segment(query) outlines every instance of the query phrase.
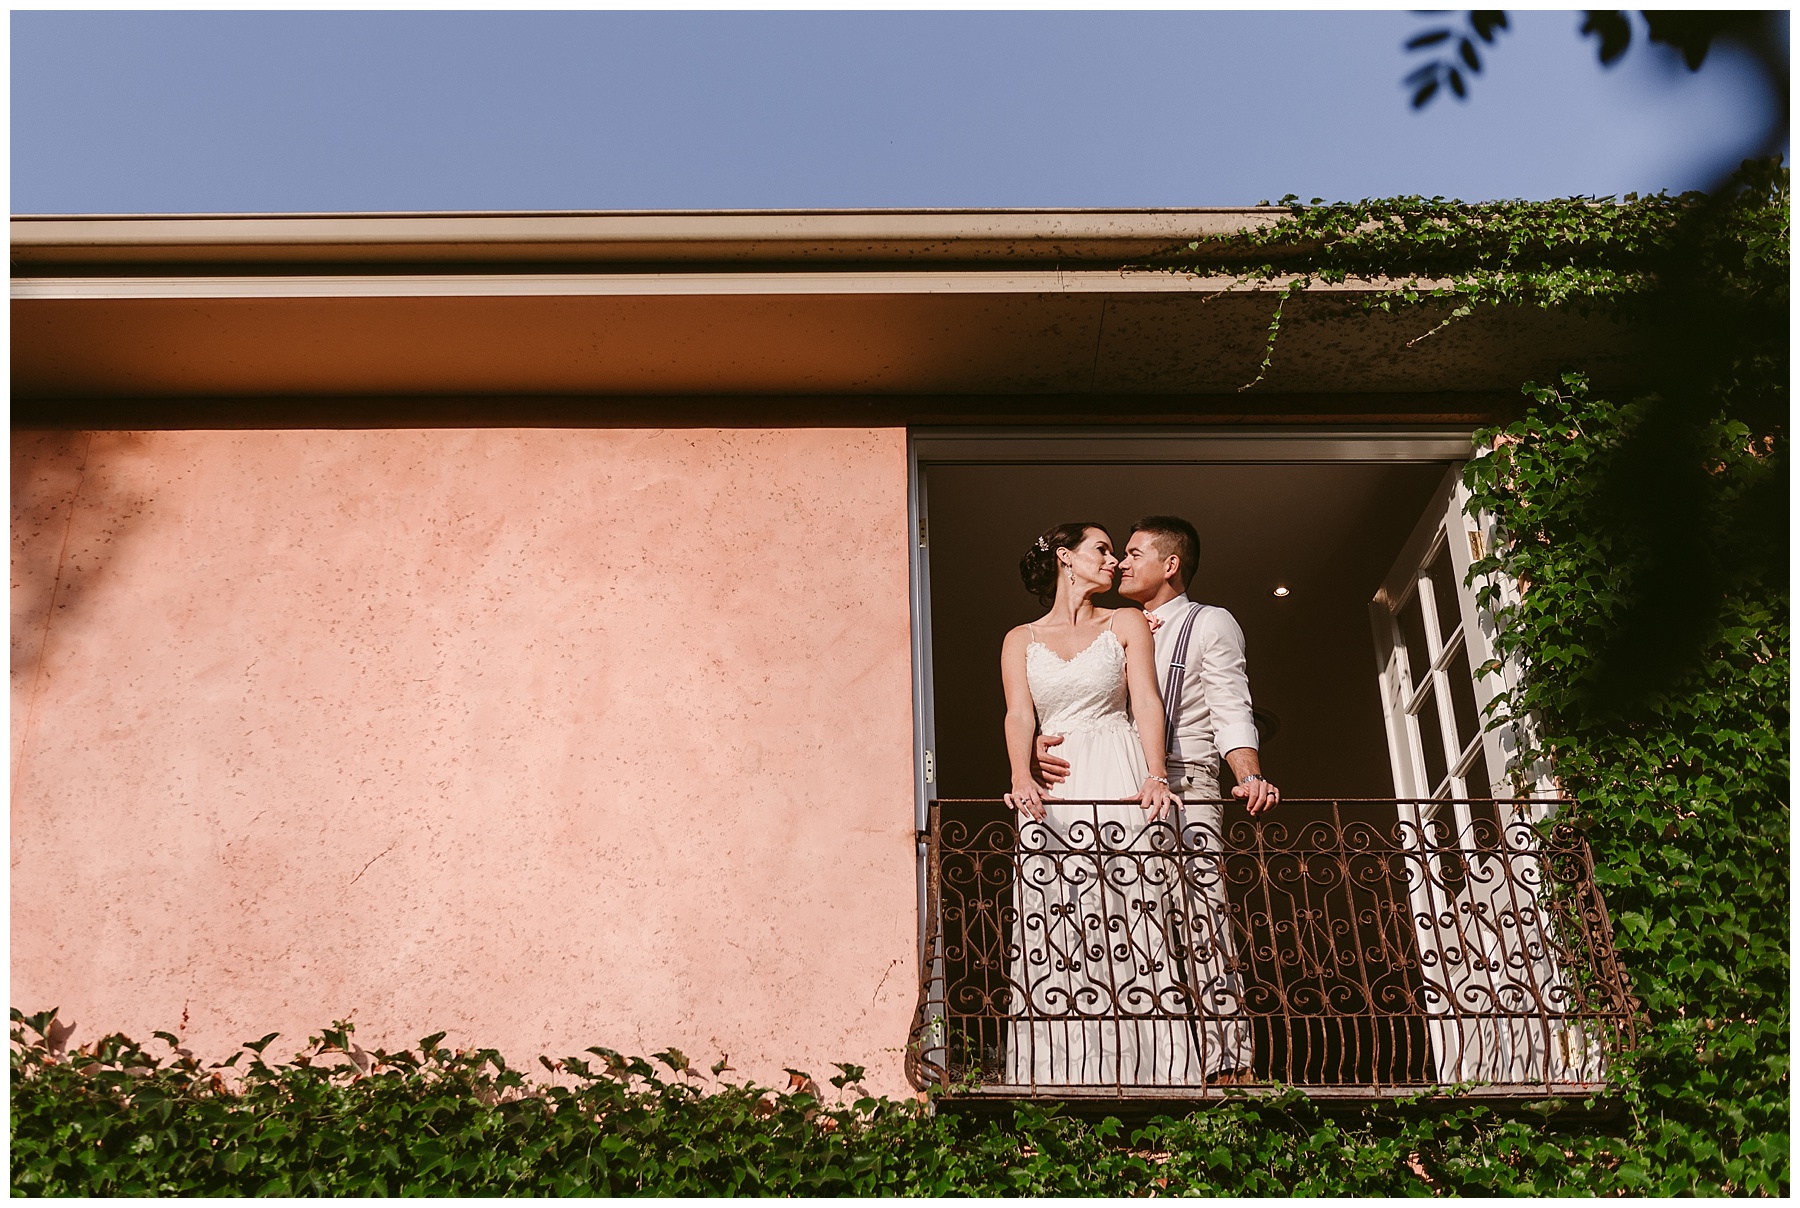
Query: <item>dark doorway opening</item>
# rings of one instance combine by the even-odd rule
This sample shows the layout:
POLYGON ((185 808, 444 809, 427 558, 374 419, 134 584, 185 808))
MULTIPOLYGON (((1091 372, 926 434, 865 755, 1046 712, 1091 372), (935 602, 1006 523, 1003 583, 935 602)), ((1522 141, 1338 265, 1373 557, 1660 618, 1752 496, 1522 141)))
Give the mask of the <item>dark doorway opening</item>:
MULTIPOLYGON (((1392 797, 1394 784, 1372 650, 1369 604, 1444 477, 1446 462, 1313 461, 1246 464, 940 464, 923 467, 930 537, 931 641, 936 776, 930 795, 941 800, 999 797, 1009 787, 998 654, 1006 631, 1043 613, 1019 580, 1017 564, 1036 534, 1061 521, 1089 517, 1107 523, 1121 549, 1136 518, 1157 512, 1185 516, 1198 528, 1203 543, 1191 597, 1230 610, 1245 632, 1265 770, 1290 798, 1337 798, 1342 817, 1392 827, 1392 803, 1356 805, 1344 799, 1392 797)), ((1421 1075, 1426 1048, 1421 1026, 1332 1028, 1263 1020, 1253 1030, 1259 1079, 1330 1065, 1381 1082, 1411 1082, 1421 1075)), ((1295 920, 1233 893, 1233 914, 1263 920, 1267 953, 1242 969, 1249 994, 1273 987, 1289 957, 1278 936, 1295 934, 1295 920)), ((996 995, 995 968, 964 968, 969 951, 1005 949, 1009 935, 948 943, 950 1000, 996 995)), ((1005 1046, 1005 1029, 995 1023, 952 1041, 971 1066, 992 1066, 1005 1046)), ((944 819, 972 833, 1006 820, 994 806, 945 806, 944 819)), ((1331 807, 1287 805, 1284 820, 1296 835, 1331 807)), ((1370 907, 1345 889, 1323 906, 1328 914, 1370 907)), ((993 883, 982 890, 1008 901, 1012 886, 993 883)), ((1417 974, 1395 969, 1393 975, 1417 990, 1417 974)), ((1247 815, 1228 809, 1226 828, 1247 815)), ((1222 768, 1221 788, 1228 793, 1232 777, 1222 768)), ((1410 927, 1396 942, 1411 945, 1410 927)))
POLYGON ((1003 740, 999 650, 1006 631, 1043 613, 1020 582, 1016 565, 1035 535, 1059 521, 1090 517, 1107 522, 1122 547, 1132 521, 1146 514, 1171 513, 1193 521, 1203 540, 1192 597, 1230 610, 1246 634, 1253 698, 1279 727, 1262 742, 1265 769, 1290 797, 1387 797, 1394 791, 1372 652, 1368 606, 1445 472, 1444 463, 1318 462, 1281 464, 1130 465, 933 465, 925 468, 930 530, 932 658, 936 739, 934 797, 997 797, 1010 786, 1003 740))

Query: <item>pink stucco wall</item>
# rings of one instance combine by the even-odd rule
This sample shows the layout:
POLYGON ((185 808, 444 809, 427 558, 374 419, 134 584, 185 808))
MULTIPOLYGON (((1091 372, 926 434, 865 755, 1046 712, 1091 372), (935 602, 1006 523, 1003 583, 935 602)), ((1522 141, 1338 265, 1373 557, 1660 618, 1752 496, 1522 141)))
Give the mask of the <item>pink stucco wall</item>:
POLYGON ((914 996, 915 932, 904 434, 901 430, 393 430, 14 434, 12 1003, 29 1011, 58 1005, 82 1042, 118 1028, 142 1037, 180 1021, 203 1056, 279 1029, 278 1051, 336 1017, 351 1016, 363 1044, 407 1045, 431 1030, 529 1062, 599 1044, 647 1054, 672 1043, 703 1065, 728 1052, 741 1075, 774 1082, 788 1064, 825 1076, 833 1059, 868 1064, 871 1090, 904 1092, 900 1055, 914 996))

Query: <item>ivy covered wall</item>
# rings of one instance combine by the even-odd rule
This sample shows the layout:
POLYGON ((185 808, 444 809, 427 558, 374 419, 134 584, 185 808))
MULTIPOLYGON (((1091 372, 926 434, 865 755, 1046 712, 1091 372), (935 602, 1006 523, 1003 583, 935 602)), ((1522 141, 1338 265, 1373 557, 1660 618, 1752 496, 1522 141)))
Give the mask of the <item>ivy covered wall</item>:
MULTIPOLYGON (((1506 571, 1525 589, 1501 624, 1501 646, 1528 668, 1522 685, 1500 709, 1536 714, 1544 747, 1594 849, 1598 873, 1648 1024, 1637 1059, 1619 1072, 1629 1116, 1620 1157, 1594 1184, 1662 1192, 1788 1188, 1789 870, 1788 348, 1789 186, 1785 168, 1750 162, 1716 195, 1473 205, 1414 199, 1294 208, 1284 223, 1237 238, 1227 252, 1252 259, 1240 277, 1283 280, 1282 300, 1316 281, 1377 280, 1390 285, 1369 304, 1391 311, 1434 306, 1422 338, 1487 306, 1550 306, 1609 314, 1628 330, 1635 371, 1600 391, 1575 364, 1556 382, 1526 383, 1523 418, 1476 436, 1488 453, 1465 471, 1475 506, 1496 518, 1503 541, 1474 572, 1506 571)), ((1182 268, 1225 272, 1230 258, 1194 245, 1182 268)), ((1278 302, 1264 368, 1281 352, 1278 302)))

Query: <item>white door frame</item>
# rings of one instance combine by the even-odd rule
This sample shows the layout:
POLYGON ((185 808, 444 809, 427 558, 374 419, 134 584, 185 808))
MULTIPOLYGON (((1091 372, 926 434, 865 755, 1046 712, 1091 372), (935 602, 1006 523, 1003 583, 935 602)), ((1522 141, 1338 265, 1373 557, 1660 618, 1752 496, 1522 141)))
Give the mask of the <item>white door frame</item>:
POLYGON ((1534 1008, 1566 982, 1552 946, 1530 931, 1551 925, 1538 893, 1543 883, 1534 826, 1554 815, 1556 784, 1545 763, 1516 767, 1522 742, 1529 746, 1531 718, 1522 716, 1488 730, 1488 706, 1519 680, 1516 660, 1497 660, 1495 611, 1478 606, 1481 589, 1495 587, 1500 606, 1517 601, 1517 587, 1505 575, 1469 582, 1471 567, 1494 542, 1491 517, 1470 514, 1460 464, 1448 471, 1370 606, 1379 688, 1389 741, 1395 787, 1412 863, 1408 894, 1422 960, 1421 973, 1431 991, 1423 1007, 1440 1082, 1593 1082, 1603 1074, 1603 1056, 1580 1029, 1553 1017, 1532 1018, 1534 1008), (1451 682, 1466 675, 1475 700, 1477 733, 1469 735, 1456 716, 1451 682), (1468 798, 1496 798, 1496 834, 1478 835, 1468 798), (1443 777, 1437 780, 1423 747, 1433 739, 1419 720, 1427 708, 1435 719, 1443 777), (1436 593, 1442 586, 1456 593, 1451 629, 1436 593), (1441 556, 1449 568, 1448 584, 1435 583, 1428 569, 1441 556), (1399 614, 1415 610, 1418 618, 1411 645, 1399 614), (1469 783, 1474 766, 1486 767, 1486 783, 1469 783), (1498 673, 1477 676, 1480 668, 1495 661, 1498 673), (1404 804, 1441 797, 1443 805, 1404 804), (1531 800, 1513 800, 1517 784, 1531 800))

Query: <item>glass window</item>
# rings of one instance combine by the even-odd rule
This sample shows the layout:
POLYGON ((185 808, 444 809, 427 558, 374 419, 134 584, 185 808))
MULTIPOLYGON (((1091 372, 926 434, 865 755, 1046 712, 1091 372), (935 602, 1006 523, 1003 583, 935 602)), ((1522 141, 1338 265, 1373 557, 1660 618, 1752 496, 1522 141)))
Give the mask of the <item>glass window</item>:
POLYGON ((1492 786, 1485 756, 1485 750, 1478 746, 1472 762, 1465 771, 1466 795, 1471 800, 1492 799, 1492 786))
POLYGON ((1445 668, 1449 683, 1449 693, 1457 731, 1454 746, 1463 751, 1480 732, 1481 720, 1474 691, 1474 683, 1468 656, 1466 643, 1461 643, 1445 668))
POLYGON ((1415 589, 1409 596, 1397 614, 1397 618, 1401 641, 1407 651, 1411 674, 1411 685, 1415 690, 1427 681, 1433 656, 1427 645, 1421 609, 1420 593, 1415 589))
POLYGON ((1438 618, 1440 638, 1446 646, 1450 637, 1461 624, 1459 589, 1446 544, 1440 547, 1426 568, 1433 590, 1435 609, 1438 618))
POLYGON ((1423 759, 1427 774, 1428 791, 1435 793, 1437 787, 1443 783, 1448 773, 1448 769, 1441 729, 1434 685, 1423 697, 1417 715, 1423 759))

